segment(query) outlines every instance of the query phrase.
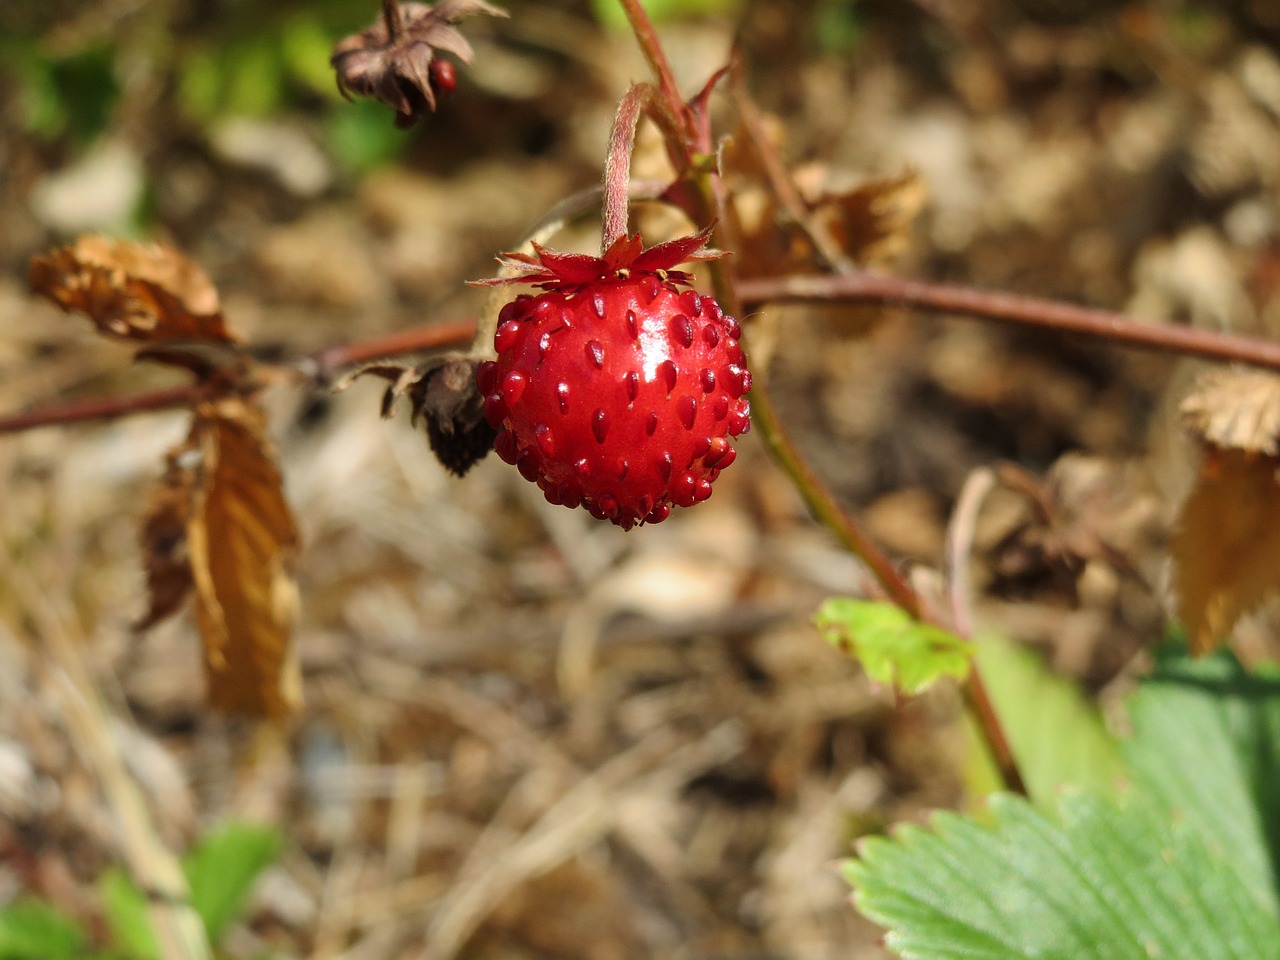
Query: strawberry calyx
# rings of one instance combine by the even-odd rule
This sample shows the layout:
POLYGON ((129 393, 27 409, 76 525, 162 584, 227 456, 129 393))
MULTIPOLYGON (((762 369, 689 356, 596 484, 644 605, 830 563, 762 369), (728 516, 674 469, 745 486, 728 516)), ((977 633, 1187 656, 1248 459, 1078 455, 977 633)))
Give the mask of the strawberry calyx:
POLYGON ((513 271, 513 275, 473 281, 477 285, 491 286, 526 283, 548 290, 562 290, 615 279, 628 279, 637 275, 652 274, 667 282, 689 286, 694 278, 690 273, 672 268, 683 263, 716 259, 725 255, 723 251, 707 250, 706 246, 715 223, 696 234, 678 238, 645 248, 639 234, 619 237, 600 257, 557 251, 533 242, 534 254, 519 252, 504 253, 498 258, 504 267, 513 271))

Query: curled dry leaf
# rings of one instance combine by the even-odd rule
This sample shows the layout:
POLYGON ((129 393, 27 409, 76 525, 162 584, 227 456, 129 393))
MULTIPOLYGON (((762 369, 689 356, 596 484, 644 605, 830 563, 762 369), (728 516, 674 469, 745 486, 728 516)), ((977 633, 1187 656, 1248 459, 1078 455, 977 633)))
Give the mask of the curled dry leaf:
POLYGON ((1275 456, 1280 452, 1280 376, 1264 371, 1236 369, 1213 369, 1200 376, 1180 407, 1186 426, 1202 440, 1222 450, 1237 450, 1275 456))
POLYGON ((141 530, 150 586, 150 608, 141 625, 150 626, 176 611, 194 586, 197 622, 204 645, 209 704, 229 712, 280 717, 299 706, 301 695, 299 667, 290 637, 298 603, 292 571, 299 541, 295 523, 283 494, 282 479, 266 436, 263 411, 239 398, 227 398, 199 406, 189 438, 169 455, 168 469, 141 530))
POLYGON ((301 698, 300 667, 290 638, 298 604, 292 571, 298 545, 298 531, 283 493, 282 478, 265 435, 265 417, 261 410, 233 397, 199 407, 193 431, 201 446, 203 474, 188 527, 188 541, 196 599, 196 615, 204 644, 210 704, 228 711, 279 716, 297 708, 301 698))
POLYGON ((175 614, 185 602, 193 586, 187 540, 187 532, 196 496, 198 451, 189 440, 168 454, 165 474, 152 495, 139 535, 148 582, 149 610, 136 625, 136 629, 145 630, 175 614))
POLYGON ((912 170, 898 176, 869 183, 847 191, 820 194, 810 201, 815 219, 825 226, 848 257, 856 263, 862 264, 887 261, 902 255, 910 247, 912 226, 929 195, 924 180, 912 170))
POLYGON ((1186 425, 1207 447, 1199 482, 1183 507, 1170 547, 1175 564, 1175 582, 1181 615, 1189 631, 1193 650, 1199 654, 1212 650, 1229 634, 1237 619, 1280 589, 1280 402, 1280 377, 1259 370, 1215 369, 1202 374, 1180 407, 1186 425))
POLYGON ((1188 630, 1192 651, 1199 655, 1215 649, 1229 633, 1238 619, 1280 588, 1280 461, 1273 457, 1240 450, 1208 448, 1198 484, 1182 508, 1169 548, 1175 564, 1174 584, 1178 597, 1180 614, 1188 630))
POLYGON ((824 167, 812 166, 790 171, 781 170, 782 126, 772 117, 763 117, 755 138, 744 132, 733 139, 723 153, 722 164, 731 195, 730 210, 742 241, 736 263, 741 276, 758 277, 820 272, 821 266, 811 238, 816 230, 826 235, 839 254, 856 265, 888 261, 903 254, 910 245, 913 225, 929 194, 924 180, 912 171, 847 190, 830 190, 829 173, 824 167), (803 230, 787 213, 771 187, 767 171, 770 165, 760 155, 761 150, 771 153, 775 175, 787 178, 811 230, 803 230))
POLYGON ((236 340, 225 327, 217 291, 200 266, 168 247, 87 234, 71 244, 32 259, 28 273, 31 291, 43 295, 68 311, 78 311, 87 315, 104 335, 152 343, 171 341, 232 342, 236 340))

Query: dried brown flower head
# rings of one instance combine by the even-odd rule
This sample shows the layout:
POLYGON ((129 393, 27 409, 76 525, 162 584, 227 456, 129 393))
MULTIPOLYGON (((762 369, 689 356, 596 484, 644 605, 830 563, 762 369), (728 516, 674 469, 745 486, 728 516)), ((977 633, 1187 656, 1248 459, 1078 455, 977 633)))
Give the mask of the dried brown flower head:
POLYGON ((508 13, 481 0, 442 0, 434 6, 418 2, 400 3, 384 0, 382 16, 369 28, 345 38, 336 44, 330 61, 336 72, 338 87, 345 97, 352 94, 379 99, 396 109, 396 126, 408 127, 423 113, 435 109, 437 92, 448 92, 454 85, 452 65, 436 56, 439 51, 447 51, 467 65, 474 60, 474 51, 464 36, 453 24, 464 17, 481 13, 505 18, 508 13))

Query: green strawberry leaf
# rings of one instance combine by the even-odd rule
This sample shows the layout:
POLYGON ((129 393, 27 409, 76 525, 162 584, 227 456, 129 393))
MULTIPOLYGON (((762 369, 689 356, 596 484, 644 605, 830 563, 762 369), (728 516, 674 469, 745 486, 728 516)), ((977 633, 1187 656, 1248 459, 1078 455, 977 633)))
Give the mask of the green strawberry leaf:
MULTIPOLYGON (((183 869, 189 886, 192 906, 203 921, 210 942, 216 944, 242 909, 253 883, 261 872, 278 854, 281 841, 279 833, 271 829, 243 823, 229 822, 209 832, 183 860, 183 869)), ((102 875, 100 882, 106 917, 115 943, 126 953, 137 960, 152 960, 159 957, 159 948, 151 924, 146 897, 124 871, 112 869, 102 875)))
POLYGON ((849 598, 831 598, 822 604, 815 617, 815 624, 828 641, 858 659, 869 677, 880 684, 892 686, 907 694, 919 693, 945 675, 962 680, 967 674, 974 646, 940 628, 914 620, 897 606, 886 602, 857 600, 849 598))
POLYGON ((1229 651, 1194 660, 1183 651, 1165 652, 1154 673, 1128 703, 1135 736, 1123 746, 1137 782, 1171 814, 1195 827, 1225 860, 1233 864, 1255 896, 1270 904, 1273 913, 1280 917, 1280 731, 1280 668, 1270 664, 1249 673, 1229 651))
POLYGON ((1060 797, 1058 823, 1020 798, 998 794, 990 800, 991 826, 954 813, 937 814, 928 828, 903 827, 894 839, 874 838, 862 841, 858 858, 845 863, 845 875, 855 888, 855 903, 862 913, 889 928, 885 944, 900 956, 925 960, 1128 960, 1144 957, 1229 960, 1261 960, 1280 951, 1280 923, 1250 892, 1231 864, 1214 853, 1192 825, 1170 819, 1147 799, 1134 795, 1121 805, 1093 794, 1070 792, 1060 797))
POLYGON ((1093 788, 1105 793, 1113 791, 1125 772, 1119 745, 1107 728, 1097 708, 1084 697, 1074 683, 1053 673, 1038 655, 998 636, 982 637, 977 644, 977 662, 989 695, 1006 732, 1032 800, 1049 809, 1062 785, 1093 788))
POLYGON ((191 893, 193 906, 204 922, 210 941, 216 944, 241 911, 254 882, 263 869, 278 856, 281 840, 278 831, 249 824, 232 822, 223 825, 207 834, 183 861, 191 893))
POLYGON ((158 960, 160 953, 159 946, 152 928, 146 898, 125 872, 115 867, 106 871, 99 879, 99 889, 108 926, 111 932, 113 944, 134 960, 158 960))
POLYGON ((846 869, 860 910, 890 929, 886 943, 904 957, 938 960, 961 957, 994 960, 1113 960, 1150 956, 1166 958, 1258 958, 1280 956, 1280 895, 1276 880, 1280 853, 1280 671, 1270 666, 1250 675, 1229 653, 1194 662, 1181 653, 1163 655, 1155 673, 1129 701, 1135 736, 1120 747, 1134 775, 1133 789, 1118 801, 1083 790, 1060 794, 1057 820, 1020 799, 1000 795, 992 799, 990 822, 948 813, 937 815, 930 829, 907 827, 893 839, 868 839, 846 869))
POLYGON ((77 924, 50 905, 35 900, 19 900, 0 909, 0 960, 78 960, 85 956, 84 934, 77 924))

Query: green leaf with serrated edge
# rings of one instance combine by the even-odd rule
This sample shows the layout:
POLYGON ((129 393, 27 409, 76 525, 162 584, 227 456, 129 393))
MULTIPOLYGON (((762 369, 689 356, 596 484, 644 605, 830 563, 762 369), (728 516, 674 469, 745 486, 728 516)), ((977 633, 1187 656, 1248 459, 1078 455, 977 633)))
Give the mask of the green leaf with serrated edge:
POLYGON ((109 868, 99 879, 99 888, 102 896, 105 915, 114 943, 133 960, 159 960, 159 947, 151 925, 147 902, 144 895, 123 871, 109 868))
POLYGON ((76 923, 48 904, 33 900, 19 900, 0 909, 0 960, 80 960, 85 956, 83 932, 76 923))
POLYGON ((895 605, 886 602, 834 597, 824 602, 815 616, 815 623, 826 639, 858 659, 871 679, 887 686, 891 685, 908 694, 918 693, 945 675, 962 680, 967 674, 973 650, 972 645, 944 630, 915 620, 895 605))
POLYGON ((1280 955, 1280 925, 1254 897, 1229 862, 1215 854, 1191 825, 1168 818, 1150 801, 1135 794, 1122 803, 1074 790, 1059 796, 1059 823, 1020 798, 999 794, 990 799, 991 826, 951 812, 936 815, 928 828, 903 827, 894 839, 868 838, 844 868, 860 912, 889 929, 885 944, 899 956, 921 960, 1127 960, 1149 957, 1180 960, 1261 960, 1280 955))
POLYGON ((1098 710, 1086 699, 1074 683, 1053 673, 1038 655, 998 636, 984 636, 977 641, 977 664, 981 670, 984 684, 1003 726, 1032 799, 1042 805, 1052 805, 1053 796, 1062 785, 1096 788, 1104 792, 1113 790, 1125 772, 1119 745, 1106 727, 1098 710))
MULTIPOLYGON (((1124 751, 1137 783, 1177 818, 1197 830, 1225 861, 1232 863, 1255 897, 1280 918, 1280 743, 1280 668, 1267 664, 1249 673, 1228 650, 1195 661, 1179 650, 1167 650, 1160 654, 1156 669, 1127 704, 1135 734, 1124 751)), ((1270 955, 1280 956, 1280 947, 1270 955)))
POLYGON ((216 943, 238 915, 256 878, 278 855, 281 843, 280 833, 272 829, 243 823, 227 823, 206 835, 184 860, 183 864, 191 892, 193 906, 204 922, 210 941, 216 943))

